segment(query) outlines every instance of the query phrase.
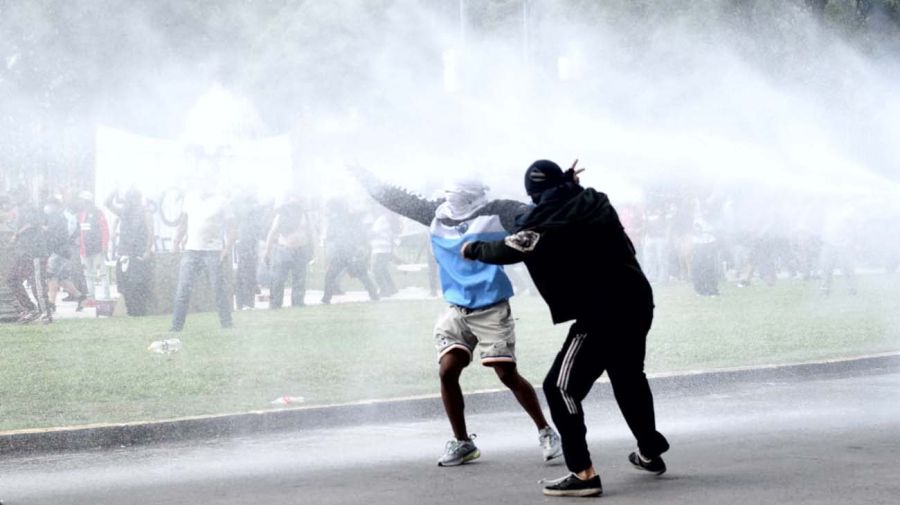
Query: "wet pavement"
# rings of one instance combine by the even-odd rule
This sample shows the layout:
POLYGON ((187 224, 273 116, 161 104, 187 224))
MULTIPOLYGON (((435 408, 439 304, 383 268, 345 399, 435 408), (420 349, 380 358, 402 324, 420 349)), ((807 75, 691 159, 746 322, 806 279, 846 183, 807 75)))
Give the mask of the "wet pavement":
MULTIPOLYGON (((64 504, 336 504, 355 503, 398 505, 429 503, 477 503, 510 504, 561 502, 568 499, 543 497, 538 480, 563 476, 566 467, 541 463, 536 433, 523 412, 511 411, 486 414, 469 413, 469 426, 483 455, 477 462, 456 468, 439 468, 435 464, 450 430, 442 417, 409 423, 379 423, 241 438, 127 448, 116 450, 9 458, 0 463, 0 497, 5 505, 64 504)), ((877 370, 797 378, 711 383, 689 389, 661 389, 657 395, 658 425, 673 445, 666 458, 670 471, 660 478, 632 469, 625 459, 634 444, 608 391, 609 384, 598 384, 586 405, 591 450, 604 484, 603 502, 688 504, 837 503, 895 504, 900 488, 900 368, 890 367, 877 370)))

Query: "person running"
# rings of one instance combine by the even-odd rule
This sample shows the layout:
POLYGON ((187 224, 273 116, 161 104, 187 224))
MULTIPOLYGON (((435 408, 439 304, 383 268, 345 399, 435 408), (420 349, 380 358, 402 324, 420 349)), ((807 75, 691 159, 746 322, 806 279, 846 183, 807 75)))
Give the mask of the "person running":
POLYGON ((47 294, 46 274, 47 258, 46 242, 44 233, 45 219, 41 209, 32 204, 30 196, 25 188, 19 188, 14 194, 15 212, 14 231, 11 240, 13 250, 12 267, 7 278, 8 287, 17 300, 20 313, 17 323, 28 324, 40 318, 44 324, 52 322, 52 315, 47 294), (32 301, 25 287, 25 282, 29 284, 34 301, 32 301))
POLYGON ((57 295, 61 287, 67 291, 76 303, 76 312, 81 312, 87 296, 76 287, 73 281, 73 269, 71 263, 74 256, 71 245, 72 239, 61 201, 55 198, 51 198, 44 203, 46 245, 49 256, 47 269, 48 289, 48 300, 51 313, 55 312, 57 295))
POLYGON ((367 231, 361 214, 351 211, 345 200, 333 199, 326 204, 326 230, 324 241, 327 261, 324 282, 323 304, 330 304, 334 295, 340 293, 339 282, 340 276, 345 272, 359 280, 364 286, 371 300, 377 302, 380 298, 377 288, 369 275, 368 262, 370 252, 368 246, 367 231))
POLYGON ((582 402, 599 376, 607 371, 619 407, 638 444, 638 450, 627 457, 635 467, 657 474, 665 473, 666 467, 660 455, 669 448, 668 440, 656 430, 652 394, 644 372, 645 345, 654 309, 652 290, 635 257, 635 251, 606 195, 579 185, 574 165, 565 173, 552 161, 538 160, 525 173, 525 187, 536 206, 519 218, 513 234, 499 240, 474 241, 463 245, 460 250, 463 257, 494 265, 511 264, 524 261, 537 288, 548 305, 554 324, 575 320, 543 384, 553 420, 560 432, 566 464, 572 473, 547 485, 543 493, 552 496, 596 496, 602 493, 602 483, 592 463, 587 445, 582 402))
POLYGON ((434 336, 438 353, 442 400, 455 438, 447 442, 444 453, 438 461, 438 466, 456 466, 480 457, 480 452, 468 432, 464 412, 464 399, 459 380, 462 370, 469 365, 477 352, 482 365, 492 367, 502 383, 509 388, 537 427, 544 460, 548 461, 562 455, 559 437, 545 419, 537 396, 531 384, 518 373, 516 364, 514 322, 508 300, 513 294, 512 286, 502 267, 461 260, 456 251, 463 242, 480 239, 493 239, 505 237, 514 224, 514 217, 525 209, 525 204, 510 200, 488 200, 485 186, 476 180, 459 181, 446 188, 444 200, 429 200, 415 196, 403 190, 382 184, 368 171, 360 167, 350 167, 353 173, 374 199, 389 210, 430 227, 432 247, 439 271, 444 298, 450 305, 434 326, 434 336))

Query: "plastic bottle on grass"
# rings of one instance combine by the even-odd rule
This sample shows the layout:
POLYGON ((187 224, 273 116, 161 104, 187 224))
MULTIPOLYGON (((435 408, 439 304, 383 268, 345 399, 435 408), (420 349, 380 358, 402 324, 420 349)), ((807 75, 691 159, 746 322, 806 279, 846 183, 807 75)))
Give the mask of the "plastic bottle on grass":
POLYGON ((148 348, 148 351, 163 354, 169 354, 177 352, 182 348, 182 342, 177 338, 163 340, 152 342, 148 348))
POLYGON ((281 406, 286 406, 299 404, 305 401, 304 397, 298 396, 281 396, 270 402, 272 405, 281 406))

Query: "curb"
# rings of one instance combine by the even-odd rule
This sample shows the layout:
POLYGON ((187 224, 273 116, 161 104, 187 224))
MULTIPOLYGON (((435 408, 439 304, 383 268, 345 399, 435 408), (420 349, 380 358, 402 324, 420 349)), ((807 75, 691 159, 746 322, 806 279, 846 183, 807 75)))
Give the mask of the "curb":
MULTIPOLYGON (((407 422, 442 417, 444 413, 440 397, 435 395, 412 398, 368 401, 348 404, 302 407, 280 410, 192 417, 161 421, 79 426, 38 430, 25 430, 0 433, 0 456, 29 455, 41 453, 104 449, 156 443, 232 437, 253 434, 293 431, 304 429, 331 428, 376 423, 407 422)), ((656 396, 673 396, 697 393, 731 384, 780 381, 784 382, 836 378, 852 375, 892 373, 900 370, 900 352, 879 355, 819 362, 692 372, 651 376, 649 380, 656 396)), ((514 398, 503 389, 470 393, 466 395, 467 406, 480 413, 506 412, 517 408, 514 398)), ((600 400, 612 396, 608 388, 597 389, 586 401, 600 400)))

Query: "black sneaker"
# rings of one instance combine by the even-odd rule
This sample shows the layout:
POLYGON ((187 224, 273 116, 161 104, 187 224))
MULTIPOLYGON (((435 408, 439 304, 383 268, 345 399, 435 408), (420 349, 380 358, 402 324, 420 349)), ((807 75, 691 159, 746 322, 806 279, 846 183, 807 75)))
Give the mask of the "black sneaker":
POLYGON ((84 303, 87 298, 87 296, 83 294, 81 296, 76 299, 77 303, 75 311, 77 312, 81 312, 82 311, 84 307, 84 303))
POLYGON ((543 494, 549 496, 562 496, 583 497, 598 496, 602 494, 602 486, 600 477, 597 475, 587 480, 582 480, 574 473, 550 483, 543 488, 543 494))
POLYGON ((666 465, 662 458, 658 456, 654 458, 647 458, 637 452, 632 452, 628 457, 628 459, 636 468, 660 475, 666 472, 666 465))

